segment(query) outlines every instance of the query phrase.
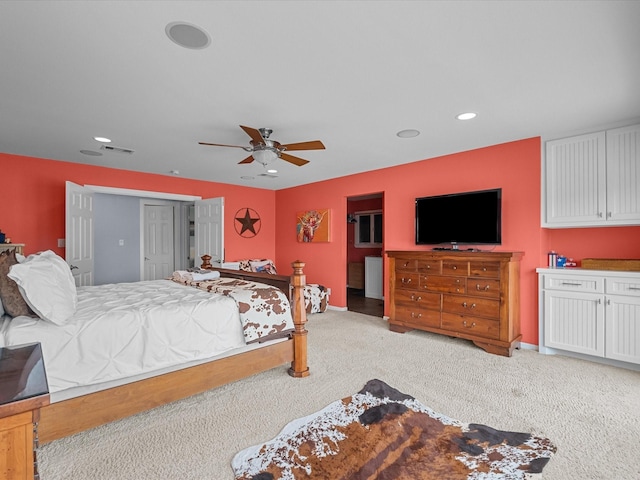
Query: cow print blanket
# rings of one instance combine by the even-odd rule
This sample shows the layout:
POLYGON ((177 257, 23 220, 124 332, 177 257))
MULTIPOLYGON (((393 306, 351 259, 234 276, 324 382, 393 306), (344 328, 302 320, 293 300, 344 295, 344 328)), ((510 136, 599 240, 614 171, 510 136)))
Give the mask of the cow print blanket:
POLYGON ((530 434, 496 430, 485 425, 463 423, 432 411, 414 398, 395 389, 380 380, 375 379, 368 382, 362 390, 354 395, 332 403, 318 413, 293 421, 273 440, 241 451, 233 458, 232 465, 236 480, 361 479, 383 480, 472 479, 524 479, 537 477, 557 449, 548 439, 530 434))

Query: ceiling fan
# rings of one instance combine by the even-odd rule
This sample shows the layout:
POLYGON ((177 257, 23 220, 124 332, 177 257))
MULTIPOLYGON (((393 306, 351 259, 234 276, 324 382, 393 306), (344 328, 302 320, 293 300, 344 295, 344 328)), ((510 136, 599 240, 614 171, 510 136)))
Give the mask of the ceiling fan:
POLYGON ((241 164, 247 164, 256 161, 265 166, 280 158, 295 165, 300 166, 304 165, 310 161, 286 153, 286 151, 315 150, 326 149, 322 142, 318 140, 288 144, 285 145, 273 140, 268 139, 273 129, 263 128, 257 129, 240 125, 240 127, 251 137, 250 146, 242 146, 199 142, 200 145, 240 148, 252 154, 238 163, 241 164))

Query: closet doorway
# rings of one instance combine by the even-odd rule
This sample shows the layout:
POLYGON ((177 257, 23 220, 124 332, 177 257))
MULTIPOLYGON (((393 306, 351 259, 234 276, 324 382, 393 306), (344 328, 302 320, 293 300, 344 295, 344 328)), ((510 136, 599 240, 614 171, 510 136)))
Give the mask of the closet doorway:
POLYGON ((383 261, 382 256, 384 249, 383 227, 384 223, 383 201, 384 197, 382 191, 365 195, 347 197, 347 310, 379 317, 384 315, 383 282, 383 261))

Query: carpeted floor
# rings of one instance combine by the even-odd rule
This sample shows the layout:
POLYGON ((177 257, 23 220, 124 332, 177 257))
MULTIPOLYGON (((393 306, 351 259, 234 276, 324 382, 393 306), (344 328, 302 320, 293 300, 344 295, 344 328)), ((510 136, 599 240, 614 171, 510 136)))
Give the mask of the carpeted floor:
POLYGON ((432 409, 462 422, 487 424, 498 429, 527 432, 548 437, 559 449, 544 470, 544 480, 637 480, 640 476, 640 373, 559 356, 545 356, 530 350, 518 350, 509 358, 488 354, 469 342, 421 332, 391 333, 382 319, 356 313, 330 311, 309 316, 309 363, 312 376, 302 379, 289 378, 284 367, 124 420, 42 446, 38 452, 41 480, 199 479, 234 479, 230 464, 235 452, 273 438, 290 421, 321 409, 333 401, 350 395, 372 378, 378 378, 411 395, 432 409))

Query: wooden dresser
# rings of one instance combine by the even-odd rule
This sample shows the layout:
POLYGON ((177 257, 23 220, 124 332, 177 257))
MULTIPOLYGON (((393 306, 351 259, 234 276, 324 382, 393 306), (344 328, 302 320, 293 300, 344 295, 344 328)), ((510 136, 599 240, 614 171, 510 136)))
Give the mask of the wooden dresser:
POLYGON ((40 408, 49 404, 49 394, 41 347, 38 343, 32 344, 0 348, 0 480, 30 480, 39 478, 35 451, 38 446, 37 424, 39 420, 40 408))
POLYGON ((520 328, 519 279, 521 252, 429 251, 386 251, 389 258, 390 286, 390 313, 389 324, 392 331, 403 333, 415 329, 438 333, 470 340, 488 352, 505 356, 511 356, 513 349, 517 347, 521 338, 520 328))

